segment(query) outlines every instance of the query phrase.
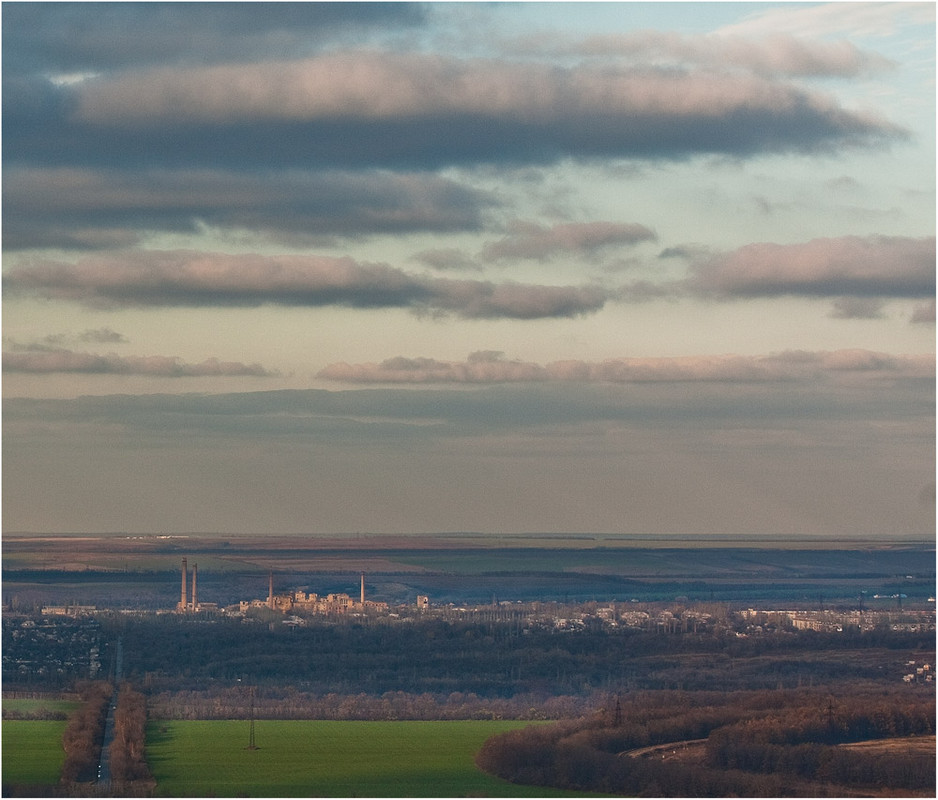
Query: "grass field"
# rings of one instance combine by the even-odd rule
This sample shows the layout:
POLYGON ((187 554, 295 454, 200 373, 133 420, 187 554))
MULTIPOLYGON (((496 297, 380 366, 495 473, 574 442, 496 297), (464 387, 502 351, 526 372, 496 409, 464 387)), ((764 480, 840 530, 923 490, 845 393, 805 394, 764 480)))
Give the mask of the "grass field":
POLYGON ((58 782, 65 754, 62 748, 62 736, 67 723, 63 721, 35 720, 2 720, 2 782, 4 786, 18 785, 27 786, 54 785, 58 782))
POLYGON ((147 754, 159 796, 366 797, 543 797, 576 795, 540 788, 518 786, 482 773, 474 764, 474 755, 489 736, 530 723, 501 721, 462 721, 428 722, 409 721, 367 722, 289 720, 279 721, 258 720, 255 724, 257 750, 247 750, 250 724, 244 721, 156 721, 149 724, 147 754))
POLYGON ((59 712, 67 714, 78 708, 80 704, 77 700, 49 699, 13 699, 3 698, 2 703, 3 710, 17 712, 24 714, 36 714, 44 712, 59 712))

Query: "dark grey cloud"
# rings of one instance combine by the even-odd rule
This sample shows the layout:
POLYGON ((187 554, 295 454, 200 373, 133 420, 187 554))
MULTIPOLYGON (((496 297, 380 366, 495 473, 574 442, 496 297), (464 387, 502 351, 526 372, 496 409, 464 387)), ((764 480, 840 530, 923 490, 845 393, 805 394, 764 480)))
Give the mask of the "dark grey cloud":
POLYGON ((35 79, 19 85, 14 78, 4 91, 4 157, 7 164, 107 166, 122 168, 158 163, 166 167, 258 168, 363 167, 432 168, 454 164, 501 163, 548 163, 567 157, 683 158, 699 154, 752 155, 767 152, 832 152, 847 146, 877 146, 906 138, 906 132, 884 120, 844 109, 831 98, 790 84, 751 76, 700 71, 574 67, 500 61, 464 61, 440 56, 370 52, 335 52, 303 60, 133 71, 40 90, 35 79))
POLYGON ((501 318, 528 319, 575 316, 599 311, 608 299, 605 291, 595 286, 560 286, 435 278, 411 274, 384 264, 360 263, 348 257, 234 255, 191 251, 131 251, 90 256, 74 263, 39 260, 10 270, 4 279, 4 291, 77 301, 95 307, 138 307, 185 306, 251 307, 266 304, 314 307, 336 305, 357 308, 406 308, 423 313, 453 313, 466 318, 501 318))
POLYGON ((347 41, 361 44, 362 38, 394 28, 404 30, 418 27, 425 22, 427 7, 418 3, 266 2, 201 2, 180 4, 172 2, 113 2, 49 3, 5 2, 3 12, 3 72, 71 73, 170 63, 201 64, 235 60, 306 55, 328 43, 347 41))
POLYGON ((559 223, 549 227, 530 222, 518 220, 510 223, 506 237, 483 247, 482 258, 496 261, 520 259, 530 259, 545 261, 559 255, 577 255, 587 258, 592 258, 609 248, 630 246, 657 239, 656 234, 648 227, 635 223, 618 223, 603 221, 580 223, 559 223))
POLYGON ((467 188, 449 179, 426 173, 394 173, 378 169, 353 172, 265 171, 244 173, 228 170, 102 170, 64 168, 8 168, 3 177, 3 247, 8 250, 38 247, 96 248, 133 246, 143 235, 156 231, 195 232, 201 226, 248 230, 254 234, 295 244, 319 241, 329 237, 422 231, 443 232, 480 229, 482 211, 497 204, 492 194, 467 188))
POLYGON ((658 257, 662 259, 700 259, 712 253, 712 249, 706 245, 690 243, 670 246, 664 249, 659 253, 658 257))
POLYGON ((860 297, 844 297, 833 300, 831 317, 839 319, 880 319, 883 315, 884 300, 878 298, 860 297))
POLYGON ((198 363, 188 363, 177 357, 155 356, 122 356, 115 354, 98 354, 61 349, 45 349, 25 352, 4 352, 2 356, 2 368, 4 372, 13 373, 49 374, 57 373, 90 374, 140 375, 175 378, 180 377, 237 376, 272 377, 280 374, 266 369, 259 364, 247 364, 210 358, 198 363))
POLYGON ((481 270, 481 264, 470 255, 457 248, 436 248, 415 253, 412 259, 420 263, 437 270, 469 270, 476 271, 481 270))

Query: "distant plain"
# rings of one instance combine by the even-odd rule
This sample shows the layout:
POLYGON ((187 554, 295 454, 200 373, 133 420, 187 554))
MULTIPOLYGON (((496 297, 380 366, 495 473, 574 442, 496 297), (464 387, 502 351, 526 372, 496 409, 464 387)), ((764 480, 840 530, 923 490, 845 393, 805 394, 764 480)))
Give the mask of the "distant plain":
POLYGON ((2 543, 4 594, 43 603, 117 604, 151 608, 175 605, 181 558, 198 567, 201 599, 223 605, 266 596, 268 574, 273 574, 276 592, 301 588, 318 593, 358 591, 360 574, 365 572, 368 597, 393 604, 413 602, 419 593, 438 603, 478 603, 498 601, 671 601, 682 596, 693 601, 811 604, 861 601, 873 609, 900 594, 925 608, 935 591, 935 542, 879 540, 756 539, 752 541, 682 537, 674 539, 608 535, 557 537, 537 534, 491 537, 480 534, 318 536, 66 534, 56 535, 5 534, 2 543))

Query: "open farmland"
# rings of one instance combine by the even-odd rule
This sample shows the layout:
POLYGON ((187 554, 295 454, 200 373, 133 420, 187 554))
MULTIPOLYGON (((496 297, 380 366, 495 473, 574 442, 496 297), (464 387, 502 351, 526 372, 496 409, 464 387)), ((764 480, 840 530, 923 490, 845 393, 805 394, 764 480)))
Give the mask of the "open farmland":
POLYGON ((2 724, 2 779, 4 796, 12 796, 9 787, 31 787, 50 786, 58 783, 65 754, 62 747, 62 737, 67 723, 63 720, 17 720, 3 719, 2 724))
POLYGON ((67 722, 66 717, 80 705, 77 700, 47 697, 43 698, 13 698, 5 697, 2 702, 4 718, 2 724, 2 780, 4 788, 4 796, 9 796, 14 787, 36 787, 54 785, 58 783, 64 756, 62 737, 67 722))
POLYGON ((259 720, 255 723, 257 750, 248 750, 249 722, 243 721, 151 721, 147 739, 148 760, 160 796, 245 796, 286 797, 319 796, 344 797, 576 796, 566 792, 554 791, 546 794, 543 788, 517 786, 481 772, 474 764, 474 755, 488 737, 530 723, 499 721, 415 722, 360 722, 281 720, 259 720))

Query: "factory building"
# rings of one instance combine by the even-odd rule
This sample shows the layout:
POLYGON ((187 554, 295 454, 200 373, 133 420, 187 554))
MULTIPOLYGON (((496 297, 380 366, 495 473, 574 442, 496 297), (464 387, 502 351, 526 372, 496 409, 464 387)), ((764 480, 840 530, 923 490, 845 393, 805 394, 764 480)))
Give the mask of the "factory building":
MULTIPOLYGON (((375 612, 388 612, 388 603, 366 600, 365 583, 365 574, 361 572, 359 595, 357 599, 345 593, 331 593, 325 596, 300 590, 284 593, 275 593, 272 570, 268 575, 268 590, 266 599, 257 599, 239 602, 239 610, 243 613, 251 609, 264 608, 286 614, 301 612, 313 614, 337 614, 375 612)), ((198 589, 198 565, 193 563, 190 573, 187 557, 181 559, 180 597, 175 609, 178 613, 191 613, 203 611, 215 611, 219 608, 216 603, 206 603, 199 600, 198 589)))
POLYGON ((250 609, 265 608, 285 614, 300 612, 315 614, 338 614, 372 612, 385 612, 389 609, 387 603, 368 600, 365 594, 365 575, 361 572, 359 598, 355 599, 347 593, 330 593, 323 597, 317 594, 300 590, 285 593, 275 594, 273 588, 273 572, 268 575, 268 593, 266 601, 262 600, 240 601, 239 610, 243 613, 250 609))
POLYGON ((188 571, 187 558, 182 558, 181 569, 181 582, 180 599, 176 607, 177 612, 190 613, 201 611, 214 611, 218 609, 216 603, 203 603, 198 600, 198 565, 194 563, 191 575, 191 597, 187 595, 188 583, 188 571))

